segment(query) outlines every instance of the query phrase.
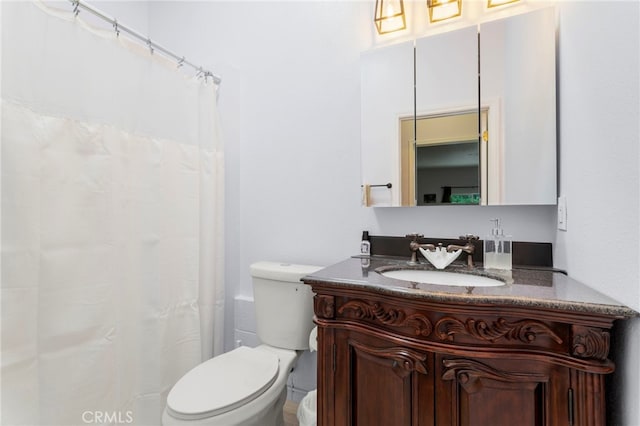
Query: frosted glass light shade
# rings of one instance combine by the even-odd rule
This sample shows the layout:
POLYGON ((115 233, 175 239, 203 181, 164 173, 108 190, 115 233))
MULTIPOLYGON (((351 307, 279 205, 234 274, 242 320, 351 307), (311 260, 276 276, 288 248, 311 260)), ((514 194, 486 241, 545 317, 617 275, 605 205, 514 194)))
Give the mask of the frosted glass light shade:
POLYGON ((427 0, 427 7, 429 11, 429 18, 431 23, 432 23, 456 17, 461 15, 462 5, 462 0, 427 0))
POLYGON ((376 0, 375 12, 374 17, 374 21, 378 33, 383 34, 396 31, 401 30, 406 28, 403 0, 376 0))

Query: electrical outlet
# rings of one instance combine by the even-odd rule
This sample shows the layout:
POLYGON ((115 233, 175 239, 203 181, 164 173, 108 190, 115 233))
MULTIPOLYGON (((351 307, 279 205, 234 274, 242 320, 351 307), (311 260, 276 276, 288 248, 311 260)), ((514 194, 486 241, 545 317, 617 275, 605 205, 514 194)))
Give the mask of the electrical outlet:
POLYGON ((558 207, 557 214, 557 225, 558 229, 563 231, 567 231, 567 204, 565 195, 558 197, 557 209, 558 207))

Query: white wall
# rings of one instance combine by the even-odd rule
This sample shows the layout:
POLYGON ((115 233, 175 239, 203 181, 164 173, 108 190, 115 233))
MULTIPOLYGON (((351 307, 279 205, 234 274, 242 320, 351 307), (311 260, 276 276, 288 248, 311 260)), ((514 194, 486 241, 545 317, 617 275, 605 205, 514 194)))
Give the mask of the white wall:
MULTIPOLYGON (((469 232, 485 235, 492 217, 502 216, 505 228, 518 240, 555 242, 556 266, 567 269, 570 275, 635 308, 640 309, 639 197, 638 108, 638 2, 559 2, 560 18, 558 80, 560 193, 568 197, 568 232, 555 232, 555 207, 442 207, 365 209, 360 207, 359 124, 359 52, 388 41, 375 36, 372 21, 373 2, 215 2, 155 2, 150 4, 149 27, 154 39, 223 76, 219 99, 227 161, 226 260, 227 296, 227 348, 234 347, 234 296, 252 297, 248 267, 255 260, 276 260, 323 265, 339 261, 357 252, 361 231, 368 228, 372 234, 399 235, 417 231, 430 236, 448 237, 469 232), (610 250, 595 251, 605 244, 610 250)), ((634 320, 625 329, 627 352, 618 367, 626 373, 616 379, 624 387, 623 424, 640 425, 640 367, 640 325, 634 320)), ((425 22, 415 19, 408 21, 411 34, 419 33, 425 22)), ((518 6, 496 12, 496 16, 518 10, 518 6)), ((247 312, 239 312, 240 324, 247 312)), ((433 31, 447 30, 444 25, 433 31)), ((408 11, 420 2, 408 5, 408 11)))
POLYGON ((635 2, 574 2, 561 4, 559 48, 560 195, 566 195, 568 206, 568 232, 558 232, 556 246, 556 263, 561 267, 568 269, 572 276, 640 311, 640 273, 639 266, 640 245, 637 241, 640 234, 639 193, 640 86, 639 81, 640 69, 639 4, 635 2), (594 250, 594 244, 603 243, 612 250, 594 250), (606 21, 606 32, 587 30, 603 26, 606 21))

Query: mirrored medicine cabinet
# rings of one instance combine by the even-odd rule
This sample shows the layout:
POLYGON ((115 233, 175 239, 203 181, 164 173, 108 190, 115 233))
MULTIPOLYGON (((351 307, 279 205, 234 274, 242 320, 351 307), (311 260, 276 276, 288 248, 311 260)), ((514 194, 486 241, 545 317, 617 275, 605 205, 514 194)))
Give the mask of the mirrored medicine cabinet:
POLYGON ((362 176, 365 206, 469 205, 540 205, 556 203, 556 17, 554 8, 546 8, 510 17, 364 52, 361 56, 361 108, 362 176))

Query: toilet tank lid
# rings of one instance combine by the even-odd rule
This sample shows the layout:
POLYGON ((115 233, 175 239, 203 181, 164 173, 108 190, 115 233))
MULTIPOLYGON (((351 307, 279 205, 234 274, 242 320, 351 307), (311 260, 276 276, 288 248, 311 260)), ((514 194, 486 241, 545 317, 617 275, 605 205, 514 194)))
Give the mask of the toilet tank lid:
POLYGON ((323 268, 319 266, 293 264, 280 262, 260 261, 250 265, 251 276, 254 277, 287 282, 299 282, 301 278, 323 268))

